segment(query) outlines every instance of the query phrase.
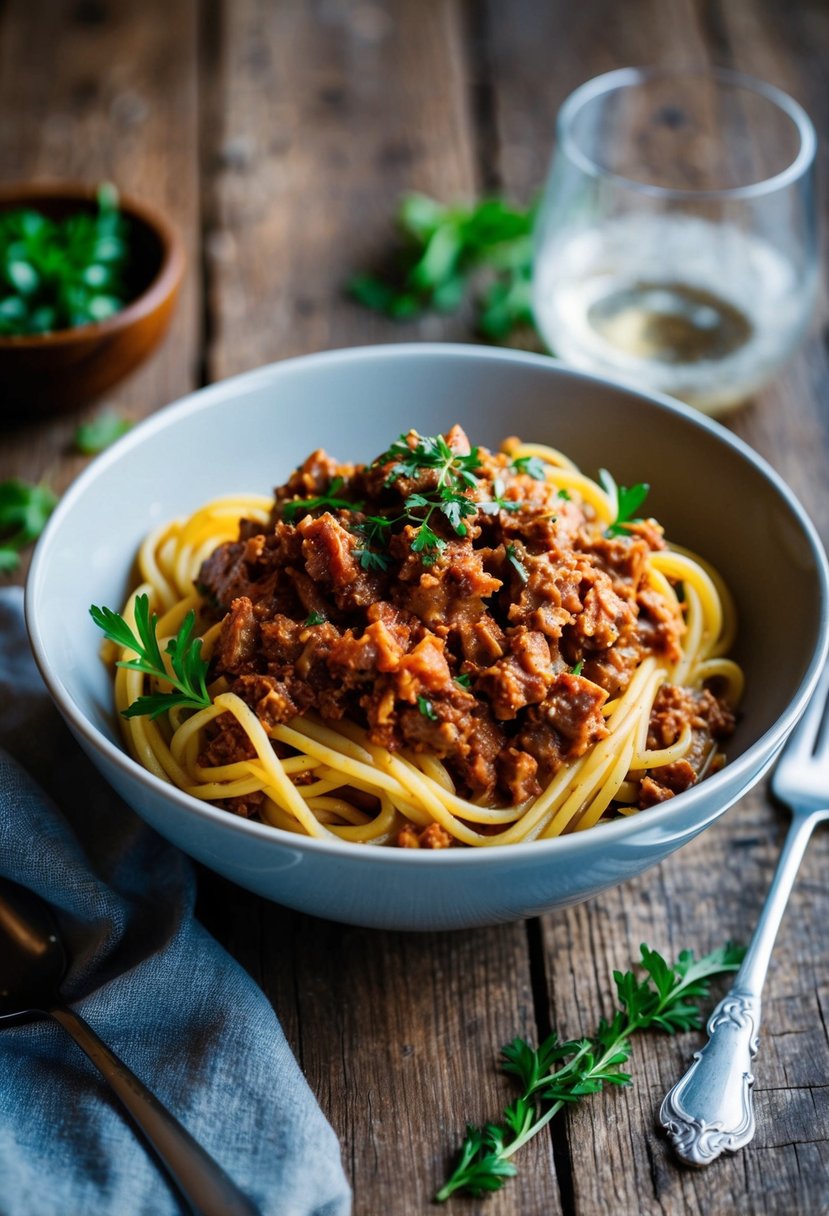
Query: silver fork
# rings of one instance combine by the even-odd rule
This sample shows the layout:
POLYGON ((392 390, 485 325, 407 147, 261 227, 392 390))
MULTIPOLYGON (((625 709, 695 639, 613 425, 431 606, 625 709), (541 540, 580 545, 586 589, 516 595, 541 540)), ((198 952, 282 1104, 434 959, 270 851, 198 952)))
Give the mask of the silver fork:
POLYGON ((664 1097, 658 1117, 679 1158, 688 1165, 704 1167, 725 1151, 735 1152, 753 1139, 755 1128, 752 1095, 752 1063, 758 1049, 762 989, 776 936, 805 848, 816 825, 829 817, 829 724, 825 721, 829 694, 829 663, 823 670, 812 699, 783 749, 771 782, 773 793, 792 810, 792 819, 762 913, 743 962, 726 997, 714 1009, 707 1026, 709 1038, 679 1082, 664 1097))

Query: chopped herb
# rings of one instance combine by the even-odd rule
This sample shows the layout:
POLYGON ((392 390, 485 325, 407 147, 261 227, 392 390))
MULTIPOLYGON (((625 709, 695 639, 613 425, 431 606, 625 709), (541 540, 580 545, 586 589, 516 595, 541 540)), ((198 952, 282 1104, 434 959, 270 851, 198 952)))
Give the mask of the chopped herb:
POLYGON ((384 571, 388 569, 390 562, 390 558, 386 555, 363 546, 357 547, 352 551, 357 557, 359 563, 362 569, 368 571, 384 571))
POLYGON ((326 617, 318 611, 312 610, 304 622, 304 627, 310 627, 319 625, 325 623, 326 617))
POLYGON ((467 689, 471 687, 472 680, 470 673, 463 673, 454 677, 455 682, 462 687, 467 689))
POLYGON ((737 970, 746 951, 730 943, 696 961, 690 951, 682 951, 673 965, 643 944, 641 948, 641 966, 647 975, 641 981, 634 972, 613 972, 620 1006, 608 1022, 602 1017, 592 1038, 561 1041, 554 1032, 536 1049, 519 1037, 502 1049, 502 1068, 520 1081, 521 1095, 504 1110, 502 1124, 490 1123, 481 1129, 470 1125, 453 1173, 435 1197, 441 1202, 460 1189, 477 1196, 500 1189, 518 1171, 510 1158, 564 1107, 602 1090, 605 1084, 628 1085, 631 1077, 620 1068, 631 1057, 630 1037, 646 1029, 660 1029, 670 1034, 702 1027, 698 1001, 708 998, 710 976, 737 970))
POLYGON ((129 225, 119 209, 117 192, 110 185, 99 189, 97 214, 80 209, 62 220, 53 220, 33 209, 15 209, 0 213, 0 335, 36 335, 98 322, 123 309, 129 297, 127 284, 129 225))
POLYGON ((106 413, 89 423, 81 424, 75 429, 74 443, 77 450, 83 455, 94 455, 100 453, 128 431, 133 426, 132 421, 111 413, 106 413))
POLYGON ((575 676, 581 676, 583 669, 585 660, 581 659, 573 666, 571 670, 571 674, 575 676))
POLYGON ((135 633, 120 614, 106 607, 90 606, 90 614, 107 639, 136 653, 137 658, 118 661, 117 666, 137 671, 170 684, 174 691, 139 696, 123 713, 126 718, 148 715, 153 719, 175 707, 198 709, 207 708, 211 703, 206 687, 208 662, 201 657, 202 639, 194 636, 195 614, 192 608, 186 615, 176 637, 169 640, 165 653, 169 656, 172 674, 168 671, 160 650, 157 635, 157 616, 149 612, 149 597, 145 593, 135 599, 135 633))
POLYGON ((351 511, 357 511, 361 509, 363 504, 345 499, 338 496, 344 484, 344 478, 337 477, 332 480, 327 492, 321 495, 304 499, 293 499, 282 504, 282 512, 285 519, 290 522, 299 517, 320 509, 343 509, 351 511))
POLYGON ((401 476, 416 478, 420 470, 433 469, 438 472, 438 488, 448 487, 455 490, 477 485, 477 472, 480 468, 480 454, 477 446, 465 454, 454 451, 442 435, 432 437, 416 435, 413 431, 414 443, 410 446, 407 435, 403 434, 381 455, 374 462, 374 467, 395 462, 386 480, 386 485, 390 485, 401 476))
POLYGON ((429 720, 434 722, 438 721, 438 716, 435 711, 431 701, 420 694, 417 698, 417 705, 419 712, 429 720))
POLYGON ((615 508, 614 519, 605 531, 605 537, 611 537, 627 534, 630 525, 642 521, 638 518, 634 518, 634 512, 641 506, 648 494, 650 487, 648 483, 640 483, 630 488, 618 486, 611 474, 605 469, 600 469, 599 474, 600 482, 615 508))
POLYGON ((524 456, 515 458, 511 461, 510 466, 515 472, 527 475, 536 480, 543 481, 546 479, 546 471, 547 467, 544 461, 537 457, 533 456, 524 456))
POLYGON ((571 500, 571 496, 568 490, 562 487, 557 491, 557 497, 563 499, 561 500, 569 501, 571 500))
POLYGON ((475 515, 481 505, 467 496, 467 491, 479 485, 476 473, 480 468, 480 455, 477 447, 466 453, 458 453, 451 448, 442 435, 431 437, 412 434, 412 444, 406 435, 401 435, 374 463, 374 467, 392 466, 386 477, 386 486, 390 486, 401 477, 416 479, 422 471, 433 470, 438 474, 435 488, 409 494, 405 499, 403 513, 391 519, 372 517, 358 528, 377 539, 381 532, 400 522, 408 523, 416 528, 411 547, 413 552, 420 554, 424 564, 432 565, 449 543, 436 533, 430 522, 436 511, 443 515, 456 535, 465 536, 468 530, 464 519, 475 515))
POLYGON ((502 479, 496 478, 493 483, 493 496, 492 500, 478 504, 481 511, 488 515, 493 515, 502 510, 509 512, 520 510, 521 502, 514 500, 504 499, 505 487, 502 479))
POLYGON ((517 555, 517 550, 515 544, 508 544, 506 547, 506 555, 508 560, 520 576, 522 582, 526 584, 529 578, 529 574, 517 555))
POLYGON ((16 569, 20 562, 20 551, 39 537, 57 502, 57 497, 47 485, 33 484, 16 478, 0 483, 0 573, 9 573, 16 569))
POLYGON ((445 206, 419 193, 403 197, 397 218, 405 246, 399 251, 399 267, 388 279, 364 273, 353 277, 348 287, 352 295, 364 305, 398 320, 411 319, 430 309, 445 312, 459 308, 474 286, 479 292, 477 329, 492 341, 505 341, 516 326, 532 325, 531 289, 532 233, 536 207, 521 210, 496 197, 468 206, 445 206))

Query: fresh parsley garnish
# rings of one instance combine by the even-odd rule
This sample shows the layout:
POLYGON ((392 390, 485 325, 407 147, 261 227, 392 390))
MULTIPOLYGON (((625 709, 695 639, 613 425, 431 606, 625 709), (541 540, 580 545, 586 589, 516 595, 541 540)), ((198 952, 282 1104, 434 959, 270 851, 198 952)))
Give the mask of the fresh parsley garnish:
POLYGON ((438 716, 434 709, 431 701, 423 695, 418 695, 417 700, 417 706, 420 713, 429 720, 434 722, 438 722, 438 716))
POLYGON ((301 515, 303 516, 317 510, 345 509, 351 511, 359 511, 363 504, 339 497, 339 493, 344 484, 344 477, 334 477, 331 482, 327 492, 321 495, 304 499, 295 499, 287 501, 282 504, 282 512, 285 519, 291 522, 301 515))
POLYGON ((100 453, 128 431, 133 426, 132 421, 112 413, 105 413, 90 422, 81 424, 76 428, 74 436, 74 445, 79 452, 84 455, 94 455, 100 453))
POLYGON ((352 551, 357 557, 358 562, 363 570, 383 572, 388 569, 390 562, 390 558, 386 555, 364 546, 358 546, 352 551))
POLYGON ((136 653, 137 658, 118 661, 117 666, 137 671, 170 684, 174 691, 139 696, 122 714, 128 718, 144 715, 154 718, 177 706, 195 709, 207 708, 211 703, 206 687, 208 662, 201 657, 202 639, 194 636, 195 614, 192 609, 186 615, 176 637, 169 640, 165 653, 169 656, 172 675, 168 670, 161 653, 157 636, 157 618, 155 614, 150 615, 148 595, 142 593, 135 600, 135 633, 120 614, 106 607, 90 606, 90 614, 107 639, 136 653))
POLYGON ((399 477, 416 478, 420 470, 435 469, 438 473, 438 488, 447 487, 455 490, 476 486, 478 481, 476 474, 480 468, 480 452, 477 446, 466 454, 457 452, 450 447, 443 435, 431 437, 418 435, 412 432, 414 441, 410 446, 407 435, 402 434, 373 462, 375 467, 394 463, 385 483, 389 485, 399 477))
POLYGON ((510 463, 510 467, 517 473, 525 474, 538 481, 544 481, 546 478, 546 465, 540 458, 533 456, 524 456, 513 459, 510 463))
POLYGON ((462 687, 467 689, 471 687, 472 679, 470 673, 463 673, 454 677, 455 682, 462 687))
POLYGON ((446 206, 422 194, 409 194, 401 202, 397 221, 404 241, 396 270, 386 278, 364 273, 353 277, 348 287, 352 295, 364 305, 399 320, 413 318, 430 309, 445 312, 458 308, 474 286, 479 292, 477 303, 477 327, 484 336, 494 341, 504 341, 516 326, 532 324, 531 292, 532 232, 536 208, 518 209, 499 198, 492 198, 470 206, 446 206))
POLYGON ((326 617, 318 611, 314 610, 309 613, 309 614, 304 623, 304 627, 310 627, 319 625, 325 623, 326 617))
POLYGON ((492 500, 478 504, 481 511, 488 515, 494 515, 501 511, 514 512, 520 509, 521 505, 518 501, 504 498, 505 488, 502 478, 496 478, 493 483, 492 500))
POLYGON ((409 436, 401 435, 374 463, 373 467, 392 466, 386 477, 387 488, 401 478, 416 480, 425 471, 434 471, 437 475, 434 487, 411 492, 405 499, 403 513, 388 518, 373 516, 356 528, 377 542, 383 542, 392 526, 402 522, 416 528, 410 549, 420 555, 424 565, 433 564, 449 543, 435 531, 433 521, 436 512, 444 517, 454 533, 462 537, 468 534, 466 520, 481 511, 491 515, 501 510, 516 511, 521 504, 504 498, 505 486, 499 478, 493 484, 494 499, 479 502, 469 496, 469 491, 479 486, 478 474, 481 470, 480 450, 476 447, 466 454, 452 449, 443 436, 420 436, 413 432, 409 436))
POLYGON ((506 555, 508 560, 519 575, 522 582, 526 584, 529 578, 528 572, 518 556, 516 546, 511 543, 506 545, 506 555))
POLYGON ((511 1156, 549 1123, 562 1108, 602 1089, 605 1084, 628 1085, 631 1077, 620 1068, 630 1058, 630 1036, 646 1029, 660 1029, 669 1033, 698 1029, 702 1024, 698 1001, 708 998, 710 976, 737 970, 746 951, 731 943, 695 961, 691 951, 682 951, 673 966, 643 943, 641 947, 641 966, 646 976, 640 980, 633 971, 613 973, 620 1006, 609 1021, 602 1018, 592 1038, 560 1041, 554 1031, 537 1049, 518 1037, 502 1049, 502 1069, 518 1078, 522 1094, 504 1110, 501 1124, 491 1123, 481 1128, 469 1126, 455 1169, 435 1198, 441 1202, 460 1189, 477 1196, 500 1189, 517 1171, 511 1156))
POLYGON ((32 484, 19 479, 12 479, 0 483, 0 573, 9 573, 16 569, 20 562, 20 551, 39 537, 57 502, 57 497, 48 486, 41 484, 32 484))
POLYGON ((642 521, 633 515, 642 504, 647 496, 650 486, 646 483, 640 483, 632 487, 618 486, 611 474, 605 469, 599 469, 600 483, 615 507, 615 518, 605 530, 605 537, 611 537, 627 534, 630 524, 642 521))
POLYGON ((580 676, 582 673, 584 665, 584 659, 580 659, 571 669, 571 674, 575 676, 580 676))
POLYGON ((98 322, 121 310, 129 299, 126 278, 129 256, 129 225, 118 207, 118 196, 112 185, 99 189, 97 213, 81 210, 61 220, 53 220, 33 209, 16 209, 0 213, 0 335, 36 335, 98 322))

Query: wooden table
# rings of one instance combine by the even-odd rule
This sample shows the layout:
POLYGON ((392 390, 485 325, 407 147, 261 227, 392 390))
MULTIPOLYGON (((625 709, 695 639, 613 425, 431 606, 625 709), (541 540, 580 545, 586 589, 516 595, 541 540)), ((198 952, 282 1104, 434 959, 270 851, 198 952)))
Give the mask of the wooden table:
MULTIPOLYGON (((449 201, 496 189, 526 202, 544 179, 557 107, 571 88, 595 73, 630 63, 723 64, 754 73, 792 92, 829 135, 826 82, 829 12, 825 0, 581 0, 467 0, 7 0, 0 8, 0 180, 42 176, 109 180, 163 208, 182 229, 189 252, 189 273, 172 332, 158 355, 103 402, 139 419, 199 385, 289 355, 352 344, 471 337, 468 314, 399 325, 361 310, 343 295, 342 282, 388 246, 396 198, 413 187, 449 201)), ((629 966, 643 940, 672 956, 686 946, 702 952, 749 933, 767 885, 784 823, 760 789, 660 868, 579 908, 524 924, 446 935, 387 934, 325 923, 269 904, 205 872, 200 876, 203 919, 269 994, 312 1087, 337 1131, 361 1216, 425 1212, 466 1125, 496 1117, 512 1090, 495 1068, 498 1048, 518 1033, 536 1040, 553 1024, 570 1037, 589 1030, 611 1006, 612 970, 629 966)), ((757 1134, 751 1147, 701 1173, 677 1168, 653 1124, 654 1108, 701 1042, 699 1035, 646 1035, 634 1045, 634 1086, 587 1100, 519 1154, 520 1175, 491 1200, 452 1200, 452 1211, 535 1214, 819 1213, 829 1208, 829 892, 826 881, 829 839, 814 840, 780 937, 767 988, 756 1088, 757 1134)), ((808 342, 786 372, 731 424, 785 476, 829 539, 829 426, 825 304, 808 342)), ((81 413, 0 436, 0 474, 42 478, 63 491, 85 462, 70 451, 75 424, 101 411, 97 402, 81 413)))

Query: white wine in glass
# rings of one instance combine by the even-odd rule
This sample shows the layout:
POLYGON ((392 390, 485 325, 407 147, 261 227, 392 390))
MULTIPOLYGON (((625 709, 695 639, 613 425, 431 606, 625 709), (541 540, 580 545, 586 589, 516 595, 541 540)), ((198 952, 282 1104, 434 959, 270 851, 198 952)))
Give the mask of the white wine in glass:
POLYGON ((814 181, 815 136, 810 120, 797 104, 778 90, 728 71, 679 73, 626 69, 593 80, 570 96, 559 114, 557 145, 536 231, 534 267, 534 309, 539 330, 556 355, 579 367, 627 379, 643 387, 670 393, 711 414, 724 413, 760 389, 797 346, 810 322, 817 290, 817 244, 814 181))

